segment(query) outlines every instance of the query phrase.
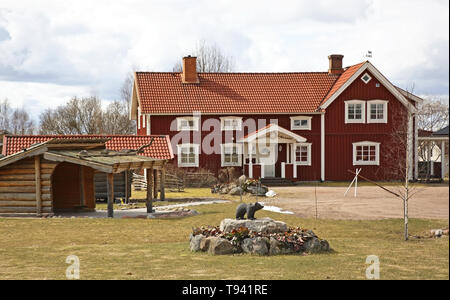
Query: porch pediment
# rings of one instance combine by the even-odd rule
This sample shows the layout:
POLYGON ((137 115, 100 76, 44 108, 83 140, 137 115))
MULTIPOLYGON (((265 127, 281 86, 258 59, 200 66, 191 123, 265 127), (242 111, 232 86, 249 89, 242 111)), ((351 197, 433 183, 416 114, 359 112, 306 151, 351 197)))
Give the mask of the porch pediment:
POLYGON ((293 132, 282 127, 276 124, 270 124, 249 134, 237 142, 242 143, 271 143, 269 144, 276 143, 302 143, 307 141, 306 138, 294 133, 293 132))

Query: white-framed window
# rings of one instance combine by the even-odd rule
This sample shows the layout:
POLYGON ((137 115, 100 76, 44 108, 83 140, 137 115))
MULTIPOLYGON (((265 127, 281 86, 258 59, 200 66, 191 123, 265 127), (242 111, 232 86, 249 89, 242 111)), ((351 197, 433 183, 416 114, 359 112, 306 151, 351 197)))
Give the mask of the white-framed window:
POLYGON ((242 164, 242 145, 240 144, 235 144, 229 143, 231 144, 222 144, 221 147, 221 157, 222 167, 229 166, 241 166, 242 164))
POLYGON ((372 100, 367 102, 367 122, 370 123, 387 123, 388 111, 388 101, 382 100, 372 100))
POLYGON ((379 165, 380 149, 380 143, 367 141, 361 142, 353 143, 353 165, 379 165))
POLYGON ((365 123, 365 108, 366 102, 361 100, 348 100, 350 101, 345 101, 345 123, 365 123))
POLYGON ((198 131, 199 129, 199 119, 198 117, 194 117, 189 116, 185 117, 178 117, 177 120, 177 130, 180 131, 198 131))
POLYGON ((366 85, 369 81, 370 83, 370 80, 373 78, 367 73, 365 73, 361 78, 361 79, 366 85))
POLYGON ((221 120, 221 130, 224 131, 238 131, 242 130, 242 118, 240 117, 222 117, 221 120))
POLYGON ((299 144, 295 144, 294 150, 294 154, 295 162, 298 165, 302 165, 311 166, 311 143, 297 143, 299 144))
POLYGON ((181 167, 198 167, 199 165, 199 145, 195 144, 179 144, 181 145, 177 145, 178 151, 178 166, 181 167))
POLYGON ((308 116, 293 116, 295 117, 291 117, 291 130, 311 130, 311 121, 312 117, 308 116))

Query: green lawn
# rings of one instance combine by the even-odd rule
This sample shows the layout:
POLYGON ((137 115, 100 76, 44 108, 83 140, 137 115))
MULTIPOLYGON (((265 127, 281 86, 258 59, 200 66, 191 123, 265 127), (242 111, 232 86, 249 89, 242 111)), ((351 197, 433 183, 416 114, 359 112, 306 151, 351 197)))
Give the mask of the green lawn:
MULTIPOLYGON (((368 255, 379 255, 381 266, 381 279, 449 279, 449 238, 402 241, 402 220, 364 221, 345 221, 300 219, 291 215, 284 215, 263 211, 257 213, 258 217, 266 216, 285 221, 290 225, 313 229, 320 237, 328 240, 336 252, 303 256, 292 255, 261 257, 245 255, 225 256, 213 256, 203 253, 190 253, 188 237, 192 227, 210 224, 218 224, 222 218, 233 216, 236 203, 199 206, 194 208, 202 213, 194 217, 167 220, 157 219, 146 220, 138 219, 0 219, 0 279, 65 279, 65 271, 68 266, 65 262, 67 255, 78 255, 81 263, 81 279, 365 279, 365 260, 368 255)), ((430 229, 448 226, 448 221, 425 220, 411 219, 410 224, 411 235, 426 233, 430 229)))

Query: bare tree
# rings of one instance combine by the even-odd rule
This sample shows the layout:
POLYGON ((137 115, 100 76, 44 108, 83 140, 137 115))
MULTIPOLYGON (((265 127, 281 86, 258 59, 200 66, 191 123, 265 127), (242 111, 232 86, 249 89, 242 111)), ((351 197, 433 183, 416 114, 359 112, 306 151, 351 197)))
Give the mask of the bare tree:
POLYGON ((110 134, 133 134, 135 131, 135 127, 134 123, 129 118, 129 114, 128 103, 123 101, 116 100, 108 105, 103 115, 103 132, 110 134))
MULTIPOLYGON (((196 48, 191 51, 191 55, 196 56, 197 58, 197 70, 200 72, 232 72, 234 68, 234 61, 232 57, 226 54, 215 44, 210 44, 203 40, 197 44, 196 48)), ((173 72, 182 72, 182 66, 181 62, 177 62, 173 68, 173 72)))
POLYGON ((12 109, 9 103, 9 99, 5 99, 0 102, 0 131, 8 132, 10 134, 18 134, 22 135, 27 134, 33 134, 35 129, 34 122, 31 118, 27 111, 23 108, 18 108, 12 109))
POLYGON ((75 97, 66 104, 53 109, 46 109, 40 116, 40 134, 99 134, 103 133, 103 113, 100 100, 96 97, 79 98, 75 97))
POLYGON ((440 98, 428 98, 421 104, 418 110, 418 128, 423 130, 430 131, 435 131, 440 129, 448 125, 449 121, 449 107, 447 103, 440 98))

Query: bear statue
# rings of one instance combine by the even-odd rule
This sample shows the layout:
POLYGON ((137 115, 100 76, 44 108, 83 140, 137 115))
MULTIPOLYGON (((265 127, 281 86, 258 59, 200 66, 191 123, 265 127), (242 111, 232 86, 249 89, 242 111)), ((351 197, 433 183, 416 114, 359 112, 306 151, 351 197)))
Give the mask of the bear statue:
POLYGON ((255 212, 263 208, 264 206, 257 202, 255 204, 251 203, 249 204, 243 203, 238 206, 236 210, 236 219, 240 220, 244 219, 245 214, 247 215, 247 219, 251 220, 255 220, 254 214, 255 216, 255 212))

